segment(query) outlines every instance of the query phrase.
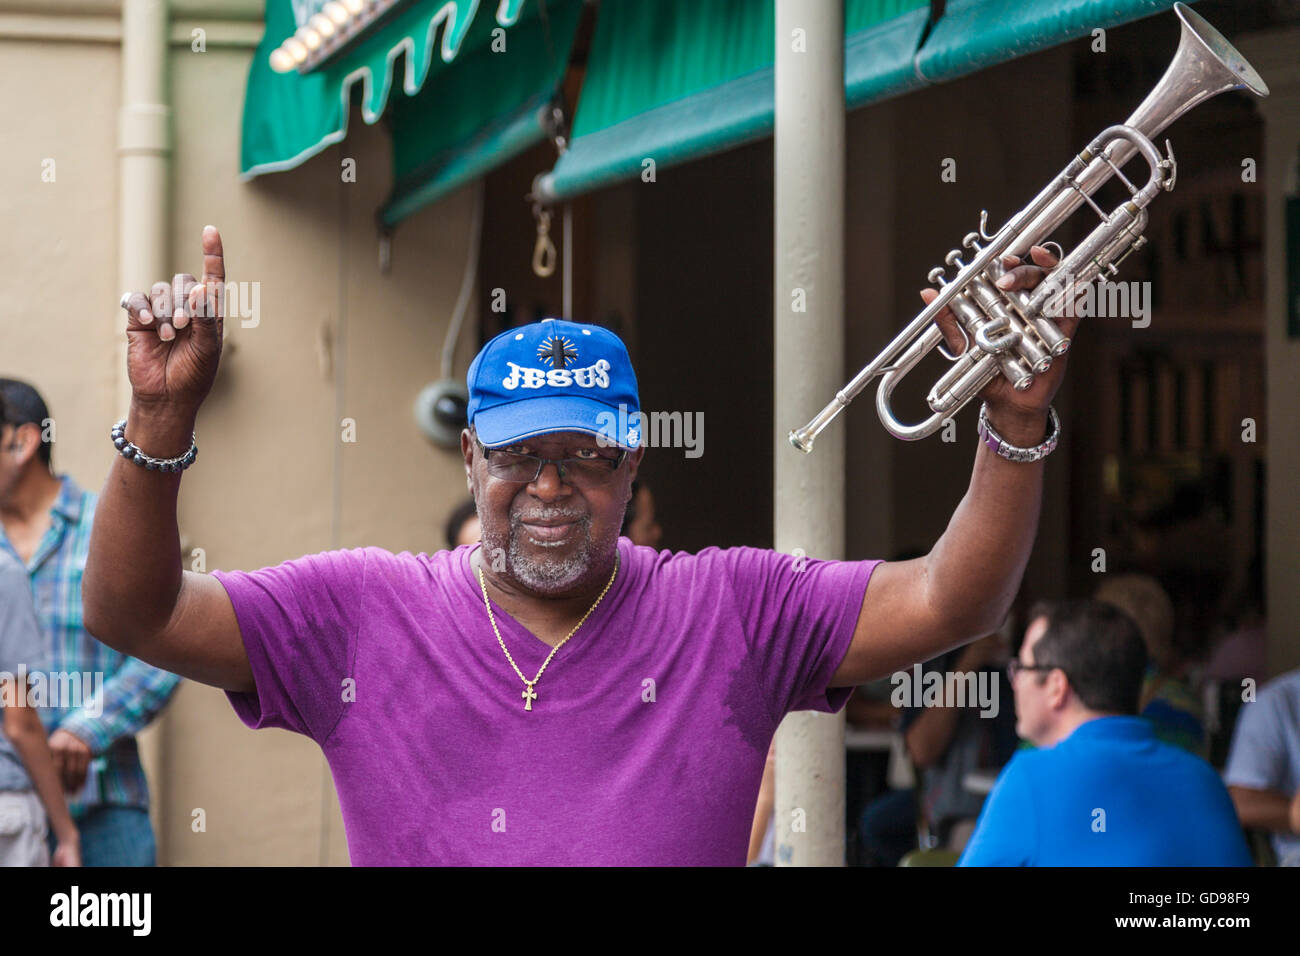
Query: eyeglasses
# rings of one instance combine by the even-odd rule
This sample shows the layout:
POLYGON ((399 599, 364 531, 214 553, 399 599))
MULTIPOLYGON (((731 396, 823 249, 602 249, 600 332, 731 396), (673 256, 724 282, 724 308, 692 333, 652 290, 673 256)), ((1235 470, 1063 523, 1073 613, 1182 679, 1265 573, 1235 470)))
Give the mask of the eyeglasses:
POLYGON ((1023 664, 1017 659, 1013 659, 1007 662, 1006 668, 1009 679, 1014 683, 1018 673, 1024 671, 1049 671, 1057 669, 1061 669, 1057 665, 1043 664, 1023 664))
POLYGON ((561 482, 584 488, 594 488, 608 484, 626 457, 627 449, 620 450, 616 455, 605 454, 596 449, 581 449, 590 453, 591 457, 571 457, 559 459, 549 459, 529 454, 487 447, 478 442, 490 475, 505 481, 523 483, 535 482, 546 464, 556 464, 561 482))

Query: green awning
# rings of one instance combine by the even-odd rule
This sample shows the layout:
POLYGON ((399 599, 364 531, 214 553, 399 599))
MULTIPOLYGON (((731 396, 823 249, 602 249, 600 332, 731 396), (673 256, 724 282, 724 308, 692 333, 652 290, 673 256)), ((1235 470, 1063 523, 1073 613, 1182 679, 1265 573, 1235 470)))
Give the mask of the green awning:
POLYGON ((379 217, 388 227, 545 139, 541 118, 563 78, 583 6, 582 0, 548 0, 544 24, 537 4, 530 4, 516 25, 509 31, 505 52, 492 51, 490 30, 497 26, 490 18, 480 17, 469 30, 464 51, 453 66, 432 77, 413 98, 397 93, 390 108, 394 173, 393 190, 379 217))
POLYGON ((911 0, 845 0, 845 66, 846 108, 852 109, 886 99, 922 85, 923 81, 915 75, 913 60, 930 18, 930 3, 911 0))
POLYGON ((1091 34, 1094 29, 1108 29, 1171 8, 1175 0, 1057 0, 1051 3, 1031 3, 1020 0, 948 0, 944 13, 916 57, 916 71, 928 84, 953 79, 989 66, 1091 34))
POLYGON ((538 5, 520 0, 408 0, 388 14, 384 20, 310 73, 276 73, 269 65, 270 54, 301 25, 295 18, 295 6, 305 15, 320 6, 288 0, 266 0, 265 34, 252 60, 246 94, 241 149, 241 179, 293 168, 345 136, 351 88, 360 80, 362 116, 368 125, 379 121, 388 102, 397 58, 405 60, 399 97, 410 123, 436 126, 437 130, 406 130, 396 176, 404 185, 392 202, 413 202, 416 165, 436 177, 428 162, 436 151, 445 166, 473 175, 509 157, 492 151, 517 148, 524 131, 517 128, 525 105, 548 95, 567 58, 582 0, 549 0, 552 52, 538 42, 538 5), (491 52, 492 32, 505 29, 506 52, 491 52), (419 147, 405 137, 417 134, 428 153, 418 162, 412 157, 419 147), (438 98, 418 96, 425 87, 444 91, 438 98))
MULTIPOLYGON (((569 150, 539 182, 542 193, 555 200, 641 175, 644 160, 653 158, 657 170, 770 135, 774 109, 774 0, 602 0, 569 150)), ((938 21, 931 24, 931 4, 922 0, 845 0, 845 93, 849 110, 955 77, 1170 8, 1174 0, 1062 0, 1037 4, 1016 0, 948 0, 938 21)))
MULTIPOLYGON (((242 179, 293 167, 345 136, 351 89, 360 79, 364 122, 378 122, 388 105, 394 62, 404 58, 403 82, 387 112, 393 132, 394 189, 380 216, 388 226, 543 139, 540 116, 563 77, 584 0, 547 0, 545 19, 536 0, 405 0, 380 24, 308 74, 273 72, 268 56, 300 25, 294 18, 320 5, 304 0, 267 0, 265 35, 250 68, 241 152, 242 179), (506 52, 492 51, 493 33, 505 29, 506 52)), ((543 195, 556 200, 641 175, 646 158, 659 170, 768 136, 774 124, 774 0, 601 0, 568 150, 539 183, 543 195)), ((855 108, 1145 16, 1172 7, 1172 0, 1068 0, 1036 5, 1014 0, 949 0, 933 25, 929 0, 845 0, 845 105, 855 108)))
MULTIPOLYGON (((568 150, 539 184, 544 195, 558 199, 642 174, 644 160, 653 158, 656 171, 767 136, 772 132, 774 111, 774 0, 602 0, 568 150)), ((928 17, 928 0, 845 0, 845 54, 846 96, 852 106, 904 91, 918 83, 911 62, 928 17)))

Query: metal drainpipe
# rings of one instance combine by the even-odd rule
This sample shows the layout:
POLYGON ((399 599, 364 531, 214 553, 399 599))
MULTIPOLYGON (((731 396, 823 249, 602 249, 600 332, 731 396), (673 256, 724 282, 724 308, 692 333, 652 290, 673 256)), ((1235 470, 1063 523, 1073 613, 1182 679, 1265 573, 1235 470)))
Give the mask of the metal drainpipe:
MULTIPOLYGON (((171 152, 171 109, 167 101, 168 38, 169 22, 166 0, 122 0, 121 105, 118 123, 119 201, 118 275, 120 291, 147 291, 155 280, 169 279, 167 247, 171 215, 168 194, 171 152)), ((158 822, 163 805, 162 740, 168 719, 164 714, 161 726, 141 742, 141 758, 150 775, 152 807, 158 822)), ((126 370, 126 335, 121 332, 126 314, 118 308, 110 314, 118 330, 114 403, 118 418, 126 417, 132 392, 126 370)), ((157 826, 160 862, 163 858, 165 831, 157 826)))
MULTIPOLYGON (((844 558, 844 432, 841 425, 820 435, 815 451, 806 457, 789 444, 786 433, 819 409, 844 379, 843 298, 845 131, 843 0, 777 0, 775 7, 775 266, 774 271, 775 543, 778 550, 792 554, 797 547, 812 558, 844 558), (806 312, 794 312, 795 289, 806 295, 806 312), (805 52, 796 50, 801 29, 805 52)), ((845 852, 845 775, 844 716, 796 711, 785 718, 778 731, 775 782, 775 841, 777 865, 844 865, 845 852)))

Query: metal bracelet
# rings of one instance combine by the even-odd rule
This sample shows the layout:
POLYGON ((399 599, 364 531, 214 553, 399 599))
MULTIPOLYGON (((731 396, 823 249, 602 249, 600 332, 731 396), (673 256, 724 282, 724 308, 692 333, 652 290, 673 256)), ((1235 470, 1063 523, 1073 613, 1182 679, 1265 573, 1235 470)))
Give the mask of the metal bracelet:
POLYGON ((123 457, 149 470, 172 473, 179 473, 193 464, 197 457, 196 433, 192 433, 191 445, 188 451, 180 456, 168 459, 153 458, 142 451, 125 437, 124 433, 126 418, 112 426, 111 435, 114 446, 123 457))
POLYGON ((1051 430, 1047 438, 1040 444, 1031 448, 1022 448, 1005 441, 993 428, 988 418, 987 403, 982 403, 979 415, 978 433, 982 441, 999 456, 1014 462, 1029 463, 1041 460, 1049 455, 1057 446, 1061 432, 1060 420, 1053 406, 1049 406, 1051 430))

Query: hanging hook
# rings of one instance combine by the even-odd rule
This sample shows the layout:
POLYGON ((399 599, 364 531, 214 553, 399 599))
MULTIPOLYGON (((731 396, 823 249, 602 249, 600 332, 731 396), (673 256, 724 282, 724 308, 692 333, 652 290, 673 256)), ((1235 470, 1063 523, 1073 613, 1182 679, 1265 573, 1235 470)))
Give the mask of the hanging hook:
POLYGON ((554 273, 557 260, 557 250, 549 235, 551 212, 535 202, 532 210, 537 223, 537 235, 532 262, 532 267, 536 275, 543 278, 549 277, 554 273))
POLYGON ((568 148, 569 134, 569 120, 562 90, 557 89, 553 97, 538 110, 538 122, 546 136, 550 140, 558 155, 563 155, 568 148))

